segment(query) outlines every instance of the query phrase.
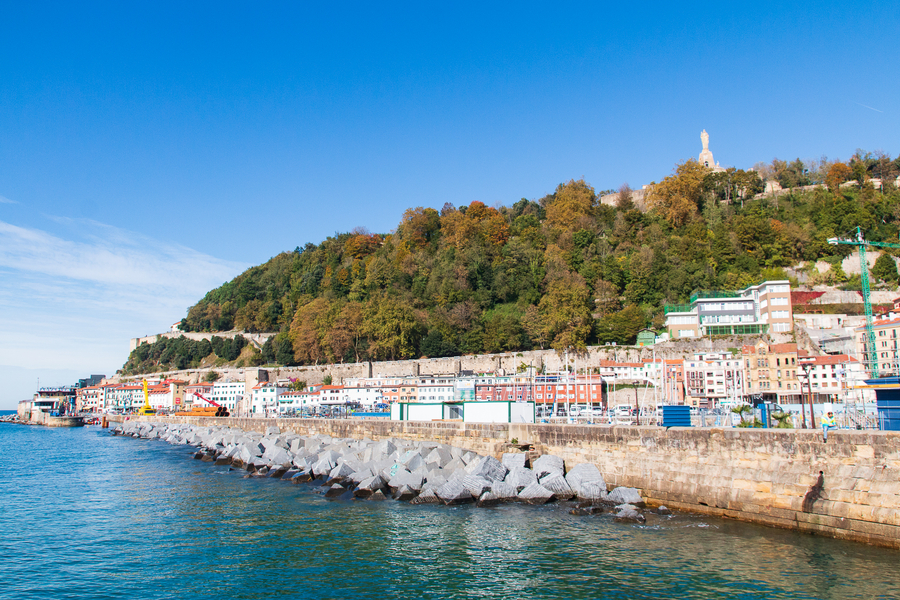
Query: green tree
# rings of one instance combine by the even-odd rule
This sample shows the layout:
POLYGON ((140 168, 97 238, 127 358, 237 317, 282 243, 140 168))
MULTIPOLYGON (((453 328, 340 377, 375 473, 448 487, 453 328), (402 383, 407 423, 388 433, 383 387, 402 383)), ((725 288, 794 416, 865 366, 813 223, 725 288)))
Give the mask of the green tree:
POLYGON ((897 283, 900 278, 895 260, 887 252, 882 252, 876 261, 872 268, 871 273, 873 277, 884 282, 891 283, 897 283))

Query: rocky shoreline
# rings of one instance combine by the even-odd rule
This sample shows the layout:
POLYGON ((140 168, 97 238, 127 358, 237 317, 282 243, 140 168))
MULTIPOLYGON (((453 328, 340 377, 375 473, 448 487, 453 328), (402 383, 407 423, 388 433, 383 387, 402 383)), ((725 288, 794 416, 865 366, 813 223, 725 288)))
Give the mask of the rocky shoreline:
MULTIPOLYGON (((581 463, 568 470, 561 458, 551 455, 540 456, 531 464, 524 452, 504 453, 501 460, 437 442, 414 442, 395 438, 378 441, 333 438, 322 434, 307 436, 280 432, 277 427, 268 427, 264 433, 229 427, 201 427, 193 425, 134 422, 117 426, 111 431, 115 434, 196 447, 195 459, 246 470, 246 477, 266 477, 313 485, 328 498, 353 498, 363 500, 385 500, 389 498, 414 504, 454 504, 473 503, 481 507, 513 502, 541 505, 551 502, 575 502, 570 513, 578 515, 609 513, 619 522, 645 523, 645 502, 636 488, 619 487, 609 491, 600 470, 593 464, 581 463)), ((670 514, 663 506, 654 509, 656 514, 670 514)))

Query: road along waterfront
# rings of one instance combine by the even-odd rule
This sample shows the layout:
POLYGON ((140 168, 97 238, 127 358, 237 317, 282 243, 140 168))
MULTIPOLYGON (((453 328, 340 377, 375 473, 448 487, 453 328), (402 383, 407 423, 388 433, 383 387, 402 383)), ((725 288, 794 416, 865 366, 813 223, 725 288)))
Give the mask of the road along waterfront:
POLYGON ((305 487, 265 478, 242 479, 243 472, 191 459, 187 447, 114 436, 99 428, 53 429, 0 425, 0 529, 0 550, 7 559, 0 576, 0 595, 12 598, 336 598, 340 597, 461 598, 827 598, 900 596, 896 551, 693 514, 678 514, 641 525, 615 523, 610 517, 572 517, 560 506, 530 507, 507 505, 494 508, 416 506, 398 502, 329 501, 305 487))

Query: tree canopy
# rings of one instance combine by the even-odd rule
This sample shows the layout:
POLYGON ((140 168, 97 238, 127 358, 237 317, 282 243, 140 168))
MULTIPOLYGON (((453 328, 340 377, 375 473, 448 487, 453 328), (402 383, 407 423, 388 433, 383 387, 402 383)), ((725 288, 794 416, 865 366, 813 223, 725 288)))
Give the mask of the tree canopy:
MULTIPOLYGON (((546 348, 578 350, 595 343, 630 343, 641 328, 660 321, 663 304, 685 302, 695 289, 738 289, 776 275, 801 261, 841 260, 851 249, 827 244, 828 237, 848 235, 858 224, 871 241, 897 240, 900 194, 891 183, 900 165, 888 155, 857 152, 848 164, 837 161, 774 161, 751 170, 714 173, 692 159, 678 164, 671 175, 649 189, 647 213, 636 209, 631 189, 623 185, 610 204, 601 203, 593 187, 583 180, 569 180, 542 198, 493 207, 477 201, 457 207, 447 202, 440 211, 426 207, 409 208, 392 233, 371 233, 364 229, 334 235, 317 244, 305 243, 247 271, 211 292, 189 309, 180 326, 186 331, 216 332, 237 329, 249 332, 278 332, 256 354, 239 347, 245 361, 306 364, 377 359, 386 360, 546 348), (795 188, 806 182, 828 184, 813 189, 786 191, 776 197, 759 197, 765 177, 795 188), (863 186, 839 186, 852 178, 868 182, 863 186), (883 190, 872 187, 871 179, 883 179, 883 190)), ((194 366, 212 354, 216 360, 235 355, 235 349, 197 342, 167 340, 137 348, 130 358, 127 369, 194 366)), ((874 278, 896 281, 897 269, 880 258, 874 278)))

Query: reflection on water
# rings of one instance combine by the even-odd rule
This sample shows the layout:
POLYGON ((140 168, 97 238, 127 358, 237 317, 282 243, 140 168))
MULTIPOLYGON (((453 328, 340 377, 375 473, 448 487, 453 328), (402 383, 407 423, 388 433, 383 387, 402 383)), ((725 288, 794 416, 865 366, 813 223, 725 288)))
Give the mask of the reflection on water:
POLYGON ((0 575, 0 598, 348 598, 791 598, 900 597, 900 583, 894 575, 900 552, 695 515, 649 516, 646 525, 616 524, 606 515, 574 517, 561 506, 530 507, 510 505, 493 508, 413 506, 394 502, 327 501, 306 486, 265 479, 243 479, 240 473, 190 459, 187 448, 156 442, 112 437, 96 428, 59 430, 0 425, 0 551, 7 561, 0 575))

